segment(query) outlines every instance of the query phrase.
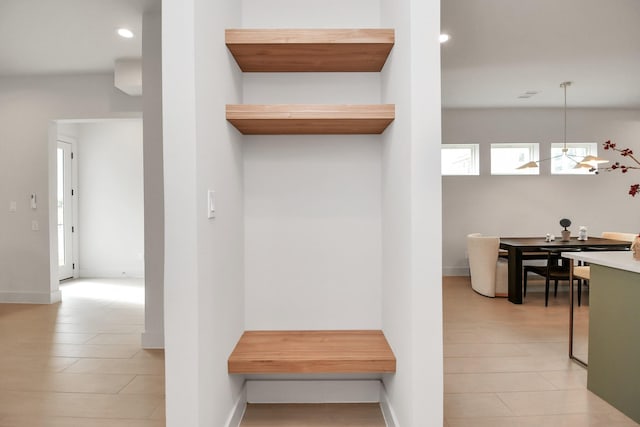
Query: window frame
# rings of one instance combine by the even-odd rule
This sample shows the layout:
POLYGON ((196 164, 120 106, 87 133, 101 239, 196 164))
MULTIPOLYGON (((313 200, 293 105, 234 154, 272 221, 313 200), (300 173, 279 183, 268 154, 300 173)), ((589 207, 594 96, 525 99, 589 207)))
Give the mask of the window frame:
MULTIPOLYGON (((554 171, 554 162, 557 161, 562 154, 561 152, 554 154, 554 149, 561 150, 564 146, 565 142, 552 142, 550 145, 550 171, 551 175, 592 175, 588 168, 577 168, 561 169, 558 171, 554 171)), ((598 143, 594 142, 567 142, 566 145, 570 153, 572 148, 586 148, 586 154, 572 154, 576 162, 588 155, 591 155, 597 157, 598 147, 598 143)), ((593 167, 597 170, 597 164, 593 167)))
POLYGON ((480 164, 479 160, 480 156, 480 144, 474 143, 457 143, 453 144, 441 144, 441 176, 480 176, 480 164), (453 172, 445 173, 444 168, 444 158, 443 154, 446 149, 462 149, 464 148, 470 148, 470 162, 472 163, 472 167, 466 173, 462 172, 453 172))
POLYGON ((540 147, 540 143, 522 143, 509 142, 505 143, 490 143, 490 175, 495 176, 524 175, 540 175, 539 167, 535 168, 517 169, 520 166, 529 162, 539 160, 540 147), (520 148, 522 147, 528 147, 529 154, 529 158, 520 160, 519 159, 517 164, 509 165, 509 167, 504 167, 499 170, 495 168, 496 162, 494 156, 494 148, 520 148))

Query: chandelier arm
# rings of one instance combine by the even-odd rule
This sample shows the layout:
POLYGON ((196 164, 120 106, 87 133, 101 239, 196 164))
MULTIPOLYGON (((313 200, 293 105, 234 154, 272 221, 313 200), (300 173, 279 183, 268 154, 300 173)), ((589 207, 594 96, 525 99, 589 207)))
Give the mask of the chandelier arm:
POLYGON ((558 158, 560 158, 564 156, 564 154, 560 154, 560 155, 553 156, 548 158, 540 159, 536 161, 535 162, 537 163, 552 160, 558 158))
POLYGON ((576 160, 574 155, 565 154, 565 157, 577 164, 580 164, 581 162, 576 160))

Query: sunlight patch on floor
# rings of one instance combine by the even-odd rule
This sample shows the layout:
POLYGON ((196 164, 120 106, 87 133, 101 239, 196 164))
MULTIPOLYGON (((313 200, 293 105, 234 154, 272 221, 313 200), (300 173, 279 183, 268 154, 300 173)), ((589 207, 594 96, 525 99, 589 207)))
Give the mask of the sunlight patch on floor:
POLYGON ((144 305, 145 300, 144 283, 144 279, 130 278, 118 279, 92 279, 83 278, 67 281, 60 284, 60 288, 63 298, 68 297, 83 299, 102 300, 126 303, 140 305, 144 305))

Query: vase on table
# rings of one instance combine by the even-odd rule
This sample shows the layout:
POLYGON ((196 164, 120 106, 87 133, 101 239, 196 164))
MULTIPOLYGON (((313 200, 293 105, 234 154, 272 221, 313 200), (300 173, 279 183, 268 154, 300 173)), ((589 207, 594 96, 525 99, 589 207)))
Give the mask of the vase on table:
POLYGON ((568 228, 571 224, 571 220, 570 220, 566 218, 562 218, 559 223, 564 228, 561 232, 561 241, 566 242, 570 241, 570 230, 568 230, 568 228))

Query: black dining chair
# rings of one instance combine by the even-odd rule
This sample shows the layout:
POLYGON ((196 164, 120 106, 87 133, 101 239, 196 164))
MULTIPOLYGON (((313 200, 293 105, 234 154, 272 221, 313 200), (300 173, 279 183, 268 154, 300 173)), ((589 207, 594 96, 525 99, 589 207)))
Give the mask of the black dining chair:
MULTIPOLYGON (((548 306, 549 293, 550 287, 550 281, 554 280, 554 297, 557 297, 558 282, 562 280, 567 282, 570 278, 570 267, 568 261, 561 258, 561 252, 578 251, 574 248, 555 248, 542 250, 547 253, 546 265, 528 265, 524 266, 523 282, 524 290, 523 294, 526 298, 527 286, 527 277, 529 272, 537 274, 545 278, 545 306, 548 306)), ((581 286, 578 286, 578 305, 581 305, 581 286)), ((581 282, 577 277, 573 279, 581 282)))

